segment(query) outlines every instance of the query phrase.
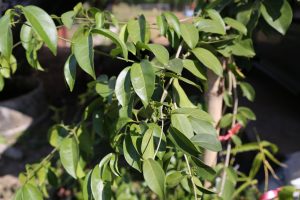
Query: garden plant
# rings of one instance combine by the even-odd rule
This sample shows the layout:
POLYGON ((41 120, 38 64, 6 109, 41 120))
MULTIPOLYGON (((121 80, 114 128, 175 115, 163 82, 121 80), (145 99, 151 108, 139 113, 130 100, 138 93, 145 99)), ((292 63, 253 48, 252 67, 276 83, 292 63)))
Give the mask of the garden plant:
MULTIPOLYGON (((269 26, 281 34, 285 34, 292 20, 292 8, 287 0, 217 0, 199 2, 195 11, 195 16, 179 20, 173 12, 164 12, 157 17, 156 23, 149 23, 143 14, 127 22, 118 21, 110 12, 93 8, 86 8, 79 3, 74 9, 59 16, 50 15, 40 8, 32 5, 26 6, 19 5, 7 11, 0 19, 0 91, 4 86, 5 80, 11 77, 19 66, 12 52, 16 46, 22 45, 26 52, 26 58, 30 66, 38 70, 43 69, 38 60, 38 52, 44 44, 56 56, 58 39, 70 42, 71 53, 64 65, 64 74, 67 85, 71 92, 76 86, 76 73, 81 69, 94 79, 86 85, 88 89, 85 95, 87 105, 82 113, 81 120, 70 124, 56 124, 49 131, 49 141, 53 148, 50 154, 38 163, 26 165, 26 171, 19 176, 22 185, 15 195, 15 200, 28 200, 55 199, 58 188, 67 188, 74 199, 240 199, 257 199, 260 193, 256 186, 258 182, 256 176, 261 166, 264 170, 265 178, 265 190, 268 190, 268 175, 276 176, 271 164, 283 165, 273 156, 277 149, 275 145, 257 138, 257 142, 243 144, 239 134, 250 120, 256 120, 255 114, 248 108, 239 106, 238 100, 242 95, 252 102, 255 97, 255 92, 251 85, 245 81, 243 72, 251 58, 255 56, 252 39, 256 27, 263 28, 269 26), (126 62, 128 66, 115 76, 109 77, 104 74, 96 76, 94 62, 95 53, 126 62), (247 151, 257 151, 249 174, 242 173, 235 167, 234 156, 247 151), (108 38, 116 45, 108 54, 93 46, 93 37, 98 35, 108 38), (151 43, 151 30, 159 30, 161 36, 169 41, 169 46, 151 43), (77 29, 70 40, 59 37, 56 30, 63 26, 77 29), (105 156, 99 156, 99 151, 105 151, 98 145, 104 141, 110 145, 110 152, 105 156), (17 26, 21 26, 19 42, 14 42, 12 32, 17 26), (119 33, 111 32, 111 26, 120 29, 119 33)), ((280 194, 285 196, 281 199, 288 199, 293 191, 289 187, 280 194)))

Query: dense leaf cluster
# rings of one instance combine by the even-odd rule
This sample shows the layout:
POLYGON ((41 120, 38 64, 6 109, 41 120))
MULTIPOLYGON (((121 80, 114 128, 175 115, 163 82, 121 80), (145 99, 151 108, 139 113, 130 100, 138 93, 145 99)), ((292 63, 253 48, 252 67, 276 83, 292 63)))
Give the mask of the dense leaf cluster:
MULTIPOLYGON (((230 153, 234 155, 244 151, 257 150, 261 152, 256 156, 249 176, 239 173, 230 166, 219 165, 215 168, 206 165, 202 160, 204 150, 221 151, 222 147, 216 129, 228 130, 236 121, 245 126, 248 120, 256 120, 255 114, 249 109, 244 107, 237 107, 236 96, 236 84, 249 101, 254 101, 255 92, 249 83, 243 82, 244 76, 236 62, 240 58, 252 58, 255 54, 252 42, 252 32, 261 17, 272 27, 283 35, 292 21, 292 13, 288 0, 240 1, 230 1, 218 0, 211 3, 199 4, 201 8, 195 16, 188 19, 180 20, 171 12, 165 12, 158 16, 156 23, 150 24, 143 15, 124 23, 118 22, 111 13, 94 8, 84 9, 80 3, 71 11, 64 13, 61 17, 51 16, 36 6, 17 7, 8 11, 0 20, 0 91, 4 85, 4 78, 8 78, 17 70, 16 61, 12 53, 13 47, 12 28, 18 23, 23 23, 20 35, 20 42, 26 51, 26 57, 29 64, 36 69, 42 69, 37 57, 37 53, 44 43, 56 56, 58 39, 57 28, 53 20, 69 29, 76 25, 76 30, 71 40, 71 54, 64 65, 64 75, 67 84, 72 92, 76 81, 76 71, 80 68, 95 80, 88 84, 89 89, 87 94, 94 99, 85 109, 80 122, 75 125, 55 125, 49 132, 49 140, 54 149, 40 164, 27 166, 26 173, 19 175, 23 185, 16 195, 17 200, 38 200, 49 196, 49 186, 56 187, 73 184, 74 194, 78 199, 167 199, 216 198, 231 199, 238 196, 244 189, 256 183, 255 176, 262 163, 267 166, 267 158, 278 164, 280 164, 269 151, 270 143, 264 142, 242 145, 237 135, 232 138, 236 146, 230 153), (121 71, 117 77, 109 77, 105 75, 96 76, 94 62, 94 54, 103 53, 93 47, 93 37, 99 35, 112 41, 116 45, 107 56, 126 61, 129 65, 121 71), (204 97, 208 84, 207 70, 221 77, 223 85, 219 90, 224 96, 224 115, 220 122, 215 122, 207 112, 204 97), (171 49, 150 42, 152 29, 156 29, 169 41, 171 49), (101 157, 97 157, 101 149, 97 145, 104 140, 110 144, 112 151, 98 162, 101 157), (127 165, 136 170, 131 175, 141 174, 146 184, 140 184, 140 178, 131 179, 127 165), (195 88, 197 92, 195 98, 186 92, 189 87, 195 88), (59 168, 60 164, 72 178, 57 178, 66 174, 59 168), (225 185, 218 180, 226 173, 225 185), (111 31, 112 26, 119 28, 119 34, 111 31), (235 191, 238 181, 245 183, 235 191), (211 182, 210 187, 204 186, 204 182, 211 182), (57 157, 57 162, 50 161, 57 157)), ((272 168, 266 168, 272 172, 272 168)))

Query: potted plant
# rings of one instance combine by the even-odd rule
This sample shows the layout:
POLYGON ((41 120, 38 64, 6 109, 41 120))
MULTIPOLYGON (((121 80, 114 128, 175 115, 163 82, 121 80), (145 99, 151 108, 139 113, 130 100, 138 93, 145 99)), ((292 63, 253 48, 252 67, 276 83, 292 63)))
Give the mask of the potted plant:
MULTIPOLYGON (((156 24, 149 24, 143 14, 127 22, 117 22, 111 13, 93 8, 85 9, 79 4, 59 17, 55 16, 64 26, 71 28, 74 23, 79 25, 70 42, 71 52, 64 67, 65 79, 71 91, 74 87, 76 71, 80 68, 94 79, 88 86, 87 96, 92 96, 93 100, 86 108, 80 121, 69 124, 58 124, 49 131, 49 142, 55 149, 39 163, 27 167, 26 172, 19 175, 23 185, 17 193, 15 199, 33 199, 54 198, 47 187, 60 188, 58 194, 62 199, 72 195, 79 199, 235 199, 247 195, 257 199, 259 193, 255 186, 257 182, 255 177, 261 165, 267 177, 274 172, 269 161, 281 164, 273 155, 277 149, 273 144, 258 139, 256 143, 242 144, 237 134, 241 127, 245 127, 249 120, 255 120, 255 114, 249 109, 238 105, 238 88, 252 102, 256 94, 250 84, 246 83, 238 59, 252 58, 255 54, 252 43, 252 33, 261 16, 272 27, 284 34, 292 19, 292 11, 287 0, 273 1, 269 0, 261 1, 200 1, 195 16, 180 20, 171 12, 165 12, 158 16, 156 24), (95 76, 94 54, 99 54, 126 61, 129 65, 115 77, 95 76), (253 166, 249 174, 244 174, 233 168, 231 160, 238 153, 255 149, 258 153, 253 162, 253 166), (108 54, 93 48, 93 35, 99 35, 109 38, 117 46, 108 54), (150 43, 150 29, 158 29, 161 35, 169 40, 171 51, 162 45, 150 43), (111 152, 104 156, 98 157, 102 140, 109 144, 111 152), (121 26, 119 35, 110 30, 110 26, 121 26), (195 98, 191 98, 190 88, 196 88, 195 98), (217 162, 217 151, 224 161, 217 162), (60 170, 59 166, 63 166, 64 170, 60 170)), ((7 60, 11 59, 12 39, 10 32, 15 23, 21 22, 30 35, 21 33, 21 37, 29 37, 32 42, 26 43, 21 40, 29 61, 35 68, 40 68, 36 55, 40 45, 45 44, 55 56, 57 49, 57 41, 62 38, 57 38, 57 28, 50 15, 36 6, 17 6, 10 10, 1 18, 0 45, 1 56, 7 60)), ((265 190, 268 189, 266 178, 265 190)))

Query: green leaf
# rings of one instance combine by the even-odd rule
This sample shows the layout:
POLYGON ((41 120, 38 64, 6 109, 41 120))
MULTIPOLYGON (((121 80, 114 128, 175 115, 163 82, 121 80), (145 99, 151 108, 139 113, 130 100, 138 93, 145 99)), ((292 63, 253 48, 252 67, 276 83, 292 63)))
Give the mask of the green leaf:
MULTIPOLYGON (((231 152, 233 154, 241 153, 251 151, 255 151, 260 149, 259 144, 257 142, 253 142, 253 143, 244 144, 244 145, 233 148, 231 152)), ((278 151, 278 147, 275 145, 267 141, 261 141, 260 144, 263 148, 268 147, 270 147, 273 153, 276 153, 278 151)), ((223 151, 222 154, 224 153, 223 151)))
POLYGON ((281 189, 279 191, 279 200, 292 200, 296 199, 294 198, 294 194, 297 190, 298 191, 295 187, 296 186, 283 186, 285 187, 281 187, 281 189))
POLYGON ((38 7, 34 6, 27 6, 22 8, 22 10, 24 14, 27 21, 29 21, 35 31, 41 38, 52 52, 55 56, 57 52, 57 42, 58 36, 56 27, 52 19, 45 11, 38 7))
POLYGON ((123 69, 120 73, 116 81, 115 91, 116 95, 117 98, 119 102, 122 106, 126 106, 130 102, 131 90, 130 73, 130 67, 126 67, 128 68, 123 69))
POLYGON ((144 160, 143 167, 143 172, 144 178, 148 187, 160 197, 160 199, 165 199, 165 184, 166 180, 164 171, 163 170, 159 164, 154 160, 150 158, 146 160, 144 160))
POLYGON ((90 32, 102 35, 105 37, 109 38, 111 40, 122 49, 122 53, 125 59, 128 59, 128 50, 126 44, 121 40, 117 34, 109 30, 105 29, 94 29, 90 32))
POLYGON ((86 175, 83 183, 82 190, 83 200, 91 200, 93 199, 92 195, 91 186, 91 172, 93 171, 89 171, 87 175, 86 175))
POLYGON ((175 72, 177 74, 181 74, 183 69, 183 62, 182 60, 178 58, 173 58, 175 59, 170 60, 166 66, 164 67, 168 70, 175 72))
POLYGON ((228 113, 222 117, 220 121, 219 126, 222 128, 224 128, 228 127, 232 124, 233 114, 229 113, 228 113))
POLYGON ((183 67, 193 74, 195 76, 202 80, 207 80, 202 69, 201 69, 199 65, 197 65, 194 61, 189 59, 186 59, 182 61, 183 63, 183 67))
POLYGON ((194 135, 193 128, 187 116, 188 115, 182 114, 172 114, 171 117, 171 125, 182 133, 188 138, 192 138, 194 135))
POLYGON ((191 141, 195 144, 206 149, 217 152, 222 150, 222 147, 217 135, 218 134, 213 134, 201 133, 203 134, 198 134, 191 138, 191 141))
POLYGON ((3 89, 5 84, 3 76, 0 74, 0 93, 3 89))
POLYGON ((93 44, 92 37, 89 31, 85 31, 83 28, 79 28, 74 34, 72 40, 73 46, 72 44, 72 49, 76 59, 80 67, 87 73, 95 79, 96 79, 96 77, 94 69, 94 59, 93 44))
POLYGON ((181 86, 179 84, 178 79, 174 79, 173 84, 173 90, 175 98, 175 100, 179 107, 194 108, 196 107, 189 99, 188 97, 181 86))
POLYGON ((51 130, 50 128, 48 135, 49 133, 49 142, 53 147, 58 148, 61 144, 61 143, 63 140, 68 134, 68 132, 65 127, 64 127, 60 125, 56 125, 52 127, 51 126, 51 130))
POLYGON ((249 83, 245 82, 240 82, 239 84, 243 94, 243 96, 247 98, 248 100, 253 102, 255 98, 255 91, 254 89, 249 83))
POLYGON ((212 53, 208 50, 203 48, 197 48, 191 51, 193 52, 193 53, 201 63, 202 63, 208 68, 212 70, 215 74, 219 76, 223 76, 223 69, 221 64, 217 57, 212 53))
POLYGON ((103 26, 105 21, 105 17, 104 13, 100 12, 97 12, 95 15, 96 30, 97 29, 101 29, 103 26))
POLYGON ((228 46, 229 50, 233 53, 232 54, 239 56, 249 57, 251 58, 255 56, 255 52, 253 46, 252 40, 250 39, 246 39, 244 40, 234 41, 233 45, 228 46))
POLYGON ((155 75, 153 69, 153 68, 150 62, 146 60, 144 60, 140 63, 134 63, 131 67, 130 74, 131 80, 134 90, 138 96, 139 96, 143 103, 145 107, 147 106, 150 101, 151 98, 155 88, 155 75))
POLYGON ((249 173, 249 176, 252 180, 255 177, 261 166, 263 161, 264 155, 262 153, 258 153, 255 157, 253 162, 252 165, 251 169, 249 173))
POLYGON ((213 122, 213 120, 211 116, 206 112, 202 110, 199 108, 179 108, 174 110, 173 109, 172 114, 185 114, 189 116, 190 117, 211 123, 213 122))
POLYGON ((0 51, 3 56, 9 61, 12 53, 13 41, 13 37, 11 29, 10 21, 10 17, 9 15, 5 15, 0 18, 0 28, 1 26, 0 33, 0 51))
POLYGON ((72 177, 76 179, 77 178, 76 173, 77 167, 79 160, 79 147, 77 142, 75 138, 65 138, 61 143, 60 150, 59 148, 59 153, 61 161, 62 164, 65 169, 72 177))
POLYGON ((97 164, 93 170, 91 176, 91 186, 92 194, 95 200, 110 200, 111 198, 111 187, 109 182, 105 182, 101 179, 100 168, 97 164))
POLYGON ((171 188, 176 186, 180 184, 181 180, 186 177, 187 176, 185 176, 179 171, 173 171, 169 173, 166 178, 166 182, 167 186, 171 188))
POLYGON ((247 118, 248 119, 252 120, 256 120, 256 116, 255 115, 249 108, 243 107, 239 107, 238 110, 238 114, 240 114, 247 118))
POLYGON ((169 62, 169 53, 167 49, 163 46, 158 44, 149 44, 147 45, 150 51, 154 54, 156 59, 160 62, 165 65, 169 62))
POLYGON ((224 34, 226 33, 225 24, 222 17, 221 16, 218 11, 211 9, 207 10, 206 11, 208 15, 213 21, 217 23, 220 28, 222 28, 222 30, 224 34))
POLYGON ((69 87, 70 91, 73 91, 74 86, 76 77, 76 70, 77 64, 75 56, 73 54, 69 56, 64 66, 64 76, 67 83, 69 87))
POLYGON ((76 14, 74 11, 69 11, 64 13, 61 15, 62 24, 63 23, 68 29, 72 29, 71 28, 73 24, 74 18, 76 14))
POLYGON ((108 79, 107 75, 101 75, 96 79, 95 89, 98 94, 104 98, 110 97, 113 94, 115 87, 116 82, 116 78, 117 77, 113 76, 108 80, 108 79))
POLYGON ((43 200, 43 194, 38 190, 36 186, 35 186, 30 183, 26 183, 28 184, 23 185, 17 192, 14 199, 17 200, 43 200))
POLYGON ((153 158, 154 156, 155 151, 154 140, 154 134, 153 136, 154 129, 149 127, 145 133, 142 139, 141 150, 143 158, 144 159, 153 158))
POLYGON ((156 19, 157 23, 158 26, 160 31, 160 35, 165 36, 167 32, 168 26, 166 19, 164 15, 158 15, 156 19))
POLYGON ((223 27, 218 23, 217 22, 210 19, 206 19, 202 18, 198 17, 200 18, 196 18, 196 20, 195 24, 199 31, 209 33, 214 33, 222 35, 226 35, 225 34, 223 27))
POLYGON ((182 35, 181 34, 180 27, 180 23, 176 15, 173 14, 175 13, 169 12, 164 12, 163 15, 166 19, 170 28, 171 28, 175 31, 178 36, 182 35))
POLYGON ((277 1, 271 0, 266 0, 262 2, 261 11, 263 17, 268 24, 284 36, 286 32, 290 25, 292 21, 293 15, 292 9, 288 1, 286 0, 275 0, 277 1))
POLYGON ((247 35, 247 29, 245 25, 238 21, 232 18, 226 17, 225 19, 224 17, 224 22, 231 27, 237 30, 245 35, 247 35))
POLYGON ((175 128, 170 126, 169 131, 170 134, 168 135, 170 139, 175 146, 177 148, 178 148, 185 153, 192 156, 197 157, 198 157, 200 153, 198 150, 191 141, 192 140, 188 139, 185 135, 175 128))
POLYGON ((217 135, 217 134, 216 130, 212 124, 212 123, 205 121, 189 116, 189 120, 195 133, 198 134, 208 134, 217 135))
POLYGON ((127 25, 127 29, 130 37, 135 44, 136 44, 139 42, 145 43, 146 44, 149 42, 150 38, 150 25, 147 23, 145 18, 144 15, 142 15, 137 19, 139 20, 130 20, 127 25))
POLYGON ((131 135, 126 135, 123 144, 123 150, 125 159, 128 164, 132 167, 139 171, 141 171, 140 168, 140 156, 134 144, 136 144, 136 138, 132 137, 129 136, 131 135))
POLYGON ((199 35, 198 31, 193 24, 185 24, 181 23, 180 26, 181 34, 183 38, 186 43, 191 49, 195 48, 199 40, 199 35))

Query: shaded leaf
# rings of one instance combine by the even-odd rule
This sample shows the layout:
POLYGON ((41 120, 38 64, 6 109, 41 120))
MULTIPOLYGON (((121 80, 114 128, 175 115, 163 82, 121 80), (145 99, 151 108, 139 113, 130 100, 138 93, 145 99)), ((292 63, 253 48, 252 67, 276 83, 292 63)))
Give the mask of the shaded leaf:
POLYGON ((242 91, 244 98, 245 96, 248 100, 253 101, 254 101, 255 97, 255 91, 254 89, 249 83, 245 82, 240 82, 239 85, 242 91))

